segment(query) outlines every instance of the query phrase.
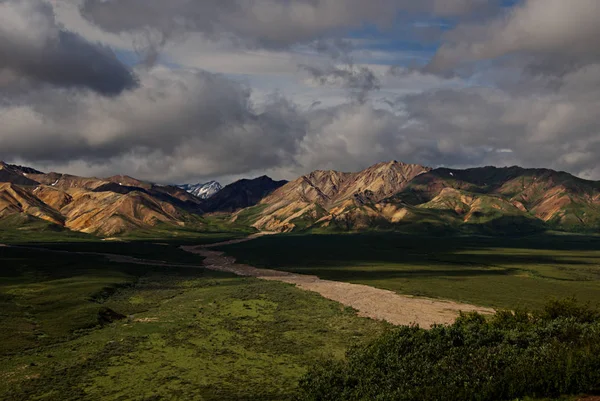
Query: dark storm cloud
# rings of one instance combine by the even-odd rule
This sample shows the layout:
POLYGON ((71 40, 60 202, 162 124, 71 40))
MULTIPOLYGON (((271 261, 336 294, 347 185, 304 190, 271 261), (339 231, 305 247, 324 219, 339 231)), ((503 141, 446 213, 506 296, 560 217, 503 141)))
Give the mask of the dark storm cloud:
POLYGON ((4 127, 0 134, 0 159, 37 160, 44 163, 57 165, 79 160, 98 165, 113 163, 149 163, 163 166, 155 172, 155 178, 170 177, 181 179, 199 171, 209 174, 239 173, 267 166, 278 166, 289 161, 295 151, 298 140, 304 133, 304 120, 291 103, 279 98, 270 99, 260 111, 255 111, 249 99, 250 91, 245 87, 218 75, 202 72, 175 72, 164 69, 154 69, 139 72, 140 86, 115 97, 103 97, 91 92, 63 91, 48 88, 22 104, 0 109, 0 123, 4 127), (170 166, 175 165, 179 171, 172 171, 170 166))
POLYGON ((349 90, 353 99, 362 104, 367 100, 369 93, 380 88, 380 84, 379 80, 374 73, 370 69, 366 67, 350 64, 342 67, 331 65, 323 68, 315 66, 304 65, 300 66, 305 70, 321 85, 329 85, 340 86, 349 90))
POLYGON ((111 50, 100 45, 90 43, 78 35, 61 28, 55 20, 52 7, 47 3, 29 0, 6 0, 0 2, 0 71, 4 71, 5 80, 0 82, 0 86, 10 86, 11 81, 22 79, 64 87, 73 87, 88 88, 107 95, 115 95, 136 85, 136 81, 132 72, 118 60, 111 50))

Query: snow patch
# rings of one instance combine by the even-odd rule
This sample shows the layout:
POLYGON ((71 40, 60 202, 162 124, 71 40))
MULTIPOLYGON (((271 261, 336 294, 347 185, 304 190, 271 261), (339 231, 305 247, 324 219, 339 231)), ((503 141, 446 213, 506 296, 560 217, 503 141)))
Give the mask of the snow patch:
POLYGON ((207 199, 214 195, 222 189, 222 187, 217 181, 211 181, 203 184, 202 183, 196 184, 191 184, 179 185, 178 187, 197 197, 201 199, 207 199))

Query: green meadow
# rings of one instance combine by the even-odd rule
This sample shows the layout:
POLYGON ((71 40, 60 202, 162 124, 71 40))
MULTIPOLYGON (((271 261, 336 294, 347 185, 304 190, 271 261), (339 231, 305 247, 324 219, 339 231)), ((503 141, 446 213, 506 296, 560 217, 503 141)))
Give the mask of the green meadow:
POLYGON ((191 267, 172 268, 110 263, 101 256, 85 254, 44 252, 21 248, 0 248, 0 400, 277 400, 294 398, 299 380, 315 362, 327 359, 342 359, 349 346, 372 339, 385 331, 388 325, 356 316, 354 311, 316 295, 285 284, 238 277, 197 267, 203 259, 177 249, 177 244, 88 242, 28 244, 33 247, 59 248, 80 252, 107 252, 187 264, 191 267))

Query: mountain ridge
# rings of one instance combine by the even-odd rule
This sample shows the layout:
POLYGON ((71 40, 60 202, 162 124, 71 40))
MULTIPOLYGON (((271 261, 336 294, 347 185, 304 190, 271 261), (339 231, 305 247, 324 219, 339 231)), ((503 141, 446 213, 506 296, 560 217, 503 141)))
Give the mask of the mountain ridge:
POLYGON ((202 228, 195 214, 203 212, 200 208, 201 200, 176 187, 157 185, 126 176, 114 176, 105 178, 83 177, 52 172, 47 174, 30 168, 0 163, 0 219, 15 215, 30 216, 70 230, 105 236, 117 235, 140 229, 151 229, 161 223, 177 227, 182 227, 188 224, 202 228))
POLYGON ((409 228, 418 225, 441 228, 492 231, 499 226, 504 230, 538 230, 543 228, 591 231, 600 229, 600 181, 585 180, 567 173, 548 169, 528 169, 516 166, 508 167, 489 166, 466 169, 432 168, 393 161, 385 163, 379 163, 357 173, 318 170, 303 176, 274 192, 260 202, 260 209, 241 213, 252 216, 250 223, 257 229, 283 232, 310 229, 329 229, 352 230, 409 228))
POLYGON ((317 221, 342 214, 352 209, 370 203, 380 201, 400 191, 413 178, 432 169, 419 165, 399 162, 395 161, 378 163, 359 172, 349 173, 330 170, 317 170, 298 178, 275 191, 260 202, 265 208, 259 215, 253 226, 258 229, 281 231, 291 231, 311 220, 317 221), (294 221, 299 219, 305 222, 294 221))
POLYGON ((203 204, 204 210, 208 212, 234 212, 238 210, 250 207, 255 205, 275 190, 286 184, 286 180, 276 181, 265 175, 252 179, 242 179, 226 186, 214 195, 207 199, 203 204))
POLYGON ((214 215, 232 225, 250 227, 259 230, 284 232, 304 230, 340 230, 347 231, 400 229, 404 230, 445 229, 490 233, 512 230, 524 233, 528 230, 557 229, 572 231, 600 231, 600 181, 585 180, 567 173, 548 169, 529 169, 516 166, 508 167, 489 166, 466 169, 434 168, 394 161, 375 164, 359 172, 343 172, 332 170, 316 170, 291 181, 276 181, 266 176, 240 180, 228 185, 206 199, 200 199, 180 186, 159 185, 122 175, 104 178, 82 177, 57 173, 44 173, 34 169, 0 162, 0 220, 12 216, 30 216, 71 230, 106 236, 118 235, 141 229, 151 229, 161 224, 176 229, 182 227, 202 231, 214 215))

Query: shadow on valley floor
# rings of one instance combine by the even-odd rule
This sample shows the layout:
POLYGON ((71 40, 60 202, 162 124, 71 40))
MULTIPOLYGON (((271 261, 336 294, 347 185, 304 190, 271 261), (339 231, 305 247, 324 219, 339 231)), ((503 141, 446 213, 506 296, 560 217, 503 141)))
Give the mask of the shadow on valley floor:
POLYGON ((528 237, 524 238, 444 237, 422 237, 380 233, 375 234, 319 235, 287 235, 264 237, 248 242, 222 247, 220 249, 241 257, 241 261, 251 258, 253 262, 263 267, 275 267, 279 264, 289 267, 305 268, 313 265, 346 268, 349 261, 354 265, 397 263, 414 266, 451 265, 461 266, 488 267, 511 265, 517 266, 531 264, 582 265, 598 265, 600 261, 600 237, 577 236, 568 240, 561 236, 528 237))
POLYGON ((576 235, 543 235, 516 238, 464 237, 434 237, 412 236, 394 233, 368 233, 362 234, 318 235, 287 235, 263 237, 253 241, 217 248, 235 257, 238 262, 261 267, 315 275, 323 279, 360 283, 408 294, 450 299, 495 307, 540 307, 548 298, 576 296, 585 301, 600 302, 600 237, 576 235))

